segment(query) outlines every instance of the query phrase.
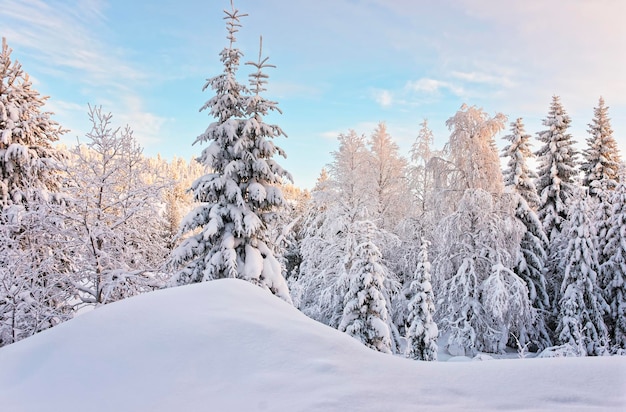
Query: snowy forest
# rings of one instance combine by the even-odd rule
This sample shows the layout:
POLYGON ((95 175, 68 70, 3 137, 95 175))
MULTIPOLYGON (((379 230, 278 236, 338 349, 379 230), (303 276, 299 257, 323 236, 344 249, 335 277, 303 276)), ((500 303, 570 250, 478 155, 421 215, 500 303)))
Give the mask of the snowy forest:
POLYGON ((12 344, 94 308, 150 291, 223 278, 245 279, 291 304, 311 318, 348 334, 374 350, 425 361, 435 361, 442 344, 451 356, 534 352, 541 357, 622 355, 626 353, 626 172, 611 127, 608 107, 601 97, 589 115, 588 135, 578 143, 568 130, 571 120, 557 95, 551 98, 541 131, 527 132, 522 118, 509 119, 502 113, 490 115, 477 106, 464 105, 447 120, 449 139, 442 148, 433 148, 434 136, 426 119, 417 127, 410 153, 402 153, 382 122, 367 137, 350 130, 338 135, 338 148, 311 191, 298 188, 278 159, 287 155, 273 140, 285 134, 279 125, 266 123, 269 114, 280 111, 278 103, 265 97, 271 66, 260 45, 258 58, 246 61, 235 39, 244 15, 234 7, 226 12, 227 43, 219 56, 224 71, 207 80, 203 88, 210 96, 200 110, 209 117, 207 129, 192 142, 201 147, 197 160, 147 158, 129 126, 117 126, 113 115, 98 105, 84 108, 93 128, 73 148, 57 145, 65 131, 45 108, 47 97, 41 96, 3 38, 0 65, 0 346, 12 344))

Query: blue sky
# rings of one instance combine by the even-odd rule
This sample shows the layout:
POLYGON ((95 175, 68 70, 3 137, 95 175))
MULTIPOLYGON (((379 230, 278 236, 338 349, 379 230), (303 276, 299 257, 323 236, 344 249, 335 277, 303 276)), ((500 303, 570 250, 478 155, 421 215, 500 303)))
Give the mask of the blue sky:
MULTIPOLYGON (((310 188, 337 146, 336 136, 351 129, 369 136, 379 121, 386 121, 389 131, 406 154, 423 118, 427 118, 440 148, 449 135, 444 123, 464 103, 481 107, 489 113, 502 112, 512 121, 523 116, 529 134, 539 132, 553 94, 558 94, 573 120, 571 133, 583 145, 598 97, 602 94, 610 108, 615 137, 626 154, 626 102, 626 3, 622 0, 439 0, 235 0, 235 6, 250 16, 244 18, 237 45, 245 54, 244 61, 256 59, 259 35, 263 35, 265 53, 278 68, 271 70, 268 97, 278 101, 284 115, 268 119, 280 125, 289 137, 278 141, 289 157, 280 163, 294 175, 296 185, 310 188)), ((148 155, 190 157, 199 155, 203 147, 191 146, 196 136, 203 132, 212 119, 198 110, 211 95, 201 91, 205 79, 221 72, 218 53, 227 43, 222 10, 231 6, 228 0, 154 0, 150 1, 90 0, 0 0, 0 31, 42 95, 50 96, 47 106, 63 126, 72 130, 63 140, 72 145, 88 131, 87 103, 102 105, 119 125, 129 124, 148 155)), ((241 67, 241 81, 246 81, 248 67, 241 67)))

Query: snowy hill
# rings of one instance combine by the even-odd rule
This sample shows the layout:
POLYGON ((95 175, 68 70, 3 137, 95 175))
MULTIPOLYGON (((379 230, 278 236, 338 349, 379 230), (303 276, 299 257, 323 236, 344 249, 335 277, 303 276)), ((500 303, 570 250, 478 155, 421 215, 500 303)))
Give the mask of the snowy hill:
POLYGON ((352 338, 309 319, 284 302, 259 288, 243 281, 222 280, 151 293, 109 305, 28 339, 0 349, 0 409, 5 412, 82 410, 91 411, 413 411, 493 410, 563 411, 624 410, 626 406, 626 357, 509 360, 457 363, 446 362, 422 363, 378 353, 366 348, 352 338))

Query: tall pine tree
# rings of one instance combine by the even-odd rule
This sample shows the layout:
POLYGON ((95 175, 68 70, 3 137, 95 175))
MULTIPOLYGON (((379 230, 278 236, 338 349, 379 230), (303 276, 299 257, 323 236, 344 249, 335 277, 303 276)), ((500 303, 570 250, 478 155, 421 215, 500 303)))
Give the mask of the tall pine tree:
POLYGON ((372 235, 376 230, 375 225, 368 221, 355 222, 356 229, 356 250, 349 274, 349 287, 344 299, 343 317, 338 328, 359 340, 368 347, 384 353, 391 353, 392 345, 388 320, 388 313, 386 300, 383 294, 386 269, 381 261, 382 257, 378 248, 372 241, 372 235))
POLYGON ((537 317, 533 328, 530 332, 531 338, 540 350, 551 345, 550 335, 545 319, 550 308, 550 302, 544 272, 548 242, 541 224, 535 211, 539 201, 534 182, 536 175, 528 166, 527 160, 533 157, 529 142, 530 136, 525 132, 522 119, 518 118, 515 122, 511 123, 511 134, 504 137, 511 142, 503 150, 503 155, 509 158, 507 168, 504 172, 505 187, 517 195, 517 206, 515 212, 516 218, 522 222, 525 228, 520 246, 520 250, 514 272, 525 281, 529 290, 531 303, 537 311, 537 317))
POLYGON ((604 100, 600 97, 598 106, 594 110, 594 117, 588 129, 590 136, 587 140, 587 147, 583 153, 584 162, 580 165, 583 172, 583 183, 588 189, 589 193, 594 201, 593 207, 596 241, 598 249, 598 258, 601 268, 599 275, 599 283, 602 288, 608 287, 612 273, 603 271, 602 266, 611 256, 604 253, 607 242, 607 233, 610 228, 610 220, 612 213, 612 193, 615 189, 619 180, 619 172, 620 156, 610 123, 608 115, 608 109, 605 105, 604 100))
POLYGON ((606 321, 612 345, 617 349, 626 350, 626 184, 624 171, 619 183, 612 195, 613 210, 609 221, 606 242, 603 252, 608 259, 602 266, 602 272, 606 274, 605 297, 610 310, 606 321))
POLYGON ((620 160, 619 151, 613 133, 608 115, 608 108, 605 104, 604 99, 600 97, 598 105, 594 110, 594 117, 588 129, 590 136, 587 140, 587 147, 583 153, 583 161, 580 167, 584 174, 583 181, 583 185, 589 188, 589 194, 592 196, 600 196, 603 190, 613 190, 617 186, 620 160))
POLYGON ((518 118, 515 122, 511 123, 511 133, 503 138, 511 142, 502 150, 502 156, 509 158, 506 168, 503 173, 504 183, 505 187, 511 187, 524 198, 528 205, 534 209, 539 205, 539 199, 534 181, 537 177, 536 173, 528 166, 528 160, 534 157, 531 150, 530 135, 526 133, 522 118, 518 118))
POLYGON ((539 169, 536 184, 540 199, 539 207, 537 212, 549 242, 547 254, 548 258, 546 265, 546 280, 549 286, 551 302, 556 302, 559 294, 558 290, 562 281, 562 270, 558 253, 560 249, 559 243, 563 223, 567 217, 567 204, 577 190, 576 177, 578 173, 577 166, 577 153, 574 147, 575 142, 568 132, 571 120, 562 106, 559 96, 553 96, 548 117, 542 121, 547 130, 538 133, 538 138, 544 145, 535 153, 538 157, 539 169))
POLYGON ((438 328, 433 319, 435 310, 434 301, 434 296, 432 288, 430 270, 430 264, 428 256, 428 250, 429 242, 422 239, 419 257, 419 261, 415 271, 414 279, 411 283, 410 287, 413 297, 409 304, 409 312, 408 321, 410 325, 407 334, 407 357, 418 360, 431 361, 437 360, 437 354, 438 348, 437 344, 438 332, 438 328))
POLYGON ((579 349, 581 355, 602 355, 608 348, 608 333, 603 318, 603 311, 607 307, 597 283, 598 260, 589 216, 590 212, 587 200, 580 195, 572 200, 567 219, 564 223, 562 234, 563 238, 561 254, 563 260, 564 268, 564 276, 560 291, 558 323, 556 330, 560 344, 567 344, 579 349))
POLYGON ((291 302, 287 285, 283 277, 281 266, 268 242, 267 226, 285 202, 280 187, 283 178, 292 178, 272 157, 276 154, 284 156, 284 152, 272 142, 272 138, 284 135, 279 126, 264 124, 263 115, 278 109, 275 103, 262 97, 267 76, 262 69, 270 67, 264 57, 252 63, 256 70, 251 76, 252 92, 237 81, 236 77, 242 53, 234 45, 242 14, 233 5, 231 11, 225 11, 227 23, 229 45, 220 53, 225 72, 208 80, 204 88, 212 88, 216 93, 200 110, 210 110, 210 115, 216 119, 194 143, 209 143, 198 160, 213 172, 198 178, 192 185, 195 200, 201 205, 185 217, 181 226, 181 232, 190 234, 173 253, 173 262, 186 265, 173 279, 173 283, 184 284, 222 278, 242 278, 267 289, 285 300, 291 302))
POLYGON ((27 208, 32 205, 56 199, 59 186, 60 152, 51 146, 65 131, 50 117, 52 113, 41 111, 47 99, 34 90, 28 74, 23 71, 21 64, 17 61, 11 62, 11 50, 3 37, 0 58, 0 204, 3 208, 16 204, 22 205, 27 208))
POLYGON ((0 55, 0 346, 11 343, 59 323, 70 316, 71 309, 67 303, 71 293, 64 275, 68 271, 66 249, 57 230, 63 223, 53 210, 63 202, 64 196, 59 193, 60 183, 61 153, 52 146, 64 132, 51 117, 51 113, 42 110, 47 98, 41 96, 32 87, 32 83, 19 62, 11 60, 11 51, 3 37, 0 55))

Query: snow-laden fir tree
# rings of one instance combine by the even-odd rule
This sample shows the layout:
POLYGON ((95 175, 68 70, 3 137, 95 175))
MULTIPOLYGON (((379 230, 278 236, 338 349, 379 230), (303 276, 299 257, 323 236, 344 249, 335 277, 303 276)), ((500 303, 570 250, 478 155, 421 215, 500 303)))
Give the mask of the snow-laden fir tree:
POLYGON ((559 235, 563 222, 567 216, 567 202, 574 194, 576 190, 577 162, 577 153, 574 147, 575 142, 568 132, 571 120, 564 109, 558 96, 553 96, 548 117, 542 121, 547 130, 538 133, 538 140, 544 144, 536 153, 538 160, 538 176, 536 184, 540 199, 538 210, 539 217, 543 223, 546 234, 551 243, 559 235))
POLYGON ((388 321, 387 303, 383 293, 386 269, 381 262, 382 257, 378 248, 372 241, 372 235, 376 229, 372 222, 362 221, 355 224, 357 233, 355 257, 350 268, 349 276, 349 287, 344 299, 344 306, 343 315, 339 328, 360 341, 367 346, 375 350, 390 354, 392 345, 388 321))
POLYGON ((608 333, 603 318, 603 313, 608 308, 597 283, 598 262, 590 218, 590 211, 587 200, 579 193, 571 200, 567 218, 564 222, 562 234, 563 238, 560 254, 563 260, 564 270, 564 275, 560 290, 558 322, 556 331, 559 343, 581 349, 580 355, 603 355, 608 348, 608 333))
POLYGON ((28 74, 23 71, 21 64, 17 61, 11 61, 11 50, 3 37, 0 58, 0 206, 5 207, 15 204, 26 205, 57 200, 59 183, 58 174, 60 167, 60 152, 51 146, 65 131, 50 117, 51 113, 42 111, 46 99, 33 89, 28 74))
POLYGON ((626 171, 622 170, 620 182, 612 194, 611 201, 613 208, 609 222, 604 255, 610 257, 602 266, 602 272, 607 274, 604 296, 610 309, 606 321, 609 332, 611 343, 615 349, 626 350, 626 175, 626 171))
POLYGON ((620 157, 616 142, 613 136, 613 132, 608 115, 608 108, 605 104, 604 99, 600 97, 598 105, 594 110, 594 117, 588 129, 590 136, 587 140, 587 147, 583 152, 583 161, 580 167, 584 175, 583 180, 583 185, 589 188, 589 194, 592 196, 600 196, 603 191, 608 190, 613 190, 617 185, 619 174, 620 157))
MULTIPOLYGON (((549 242, 547 253, 548 257, 546 264, 546 279, 552 303, 558 302, 558 290, 562 282, 562 268, 558 254, 560 247, 559 243, 563 223, 567 217, 567 204, 577 189, 576 177, 578 173, 577 166, 577 153, 574 147, 575 142, 568 132, 571 120, 564 109, 558 96, 553 96, 548 116, 543 120, 543 124, 547 129, 538 133, 538 138, 544 145, 536 152, 539 167, 536 185, 540 200, 537 212, 549 242)), ((554 313, 556 308, 552 308, 554 313)))
POLYGON ((272 142, 272 138, 284 135, 279 126, 266 124, 262 118, 271 111, 278 110, 276 104, 262 97, 267 76, 262 69, 269 67, 267 60, 260 57, 258 62, 250 63, 257 69, 251 76, 252 92, 238 82, 236 77, 242 53, 234 45, 242 14, 233 6, 231 11, 226 11, 229 45, 220 53, 225 72, 208 80, 203 89, 210 88, 216 93, 200 110, 208 110, 215 120, 194 143, 209 143, 198 160, 212 171, 191 184, 195 200, 201 204, 185 217, 181 225, 181 233, 191 233, 172 254, 172 263, 185 265, 172 279, 173 284, 184 284, 222 278, 242 278, 267 289, 287 301, 291 301, 287 285, 283 277, 281 266, 268 242, 267 226, 285 202, 280 187, 282 180, 292 178, 272 157, 277 154, 284 156, 284 152, 272 142))
POLYGON ((0 345, 8 344, 59 323, 70 316, 70 308, 67 302, 71 294, 65 275, 68 270, 67 259, 69 254, 59 231, 63 225, 55 212, 62 207, 65 196, 60 192, 60 161, 63 155, 52 146, 64 132, 56 122, 51 119, 51 113, 42 110, 46 99, 33 89, 31 81, 19 62, 11 60, 11 51, 3 37, 0 55, 0 259, 0 345))
POLYGON ((607 232, 610 228, 609 223, 612 212, 612 193, 619 182, 619 166, 621 161, 618 147, 613 135, 608 114, 608 108, 600 97, 598 105, 594 110, 594 117, 588 128, 590 136, 587 140, 587 147, 583 152, 583 160, 581 167, 583 174, 583 185, 587 187, 590 195, 594 202, 591 206, 593 210, 596 240, 598 251, 598 260, 601 267, 598 279, 600 287, 604 289, 610 281, 611 273, 602 271, 602 266, 611 256, 604 254, 607 237, 607 232))
POLYGON ((503 173, 504 183, 505 187, 511 187, 524 198, 527 203, 531 208, 535 209, 539 203, 539 199, 534 181, 537 177, 536 173, 528 166, 528 160, 534 157, 531 150, 530 135, 526 133, 522 118, 518 118, 515 122, 511 123, 511 133, 503 138, 511 142, 502 150, 502 157, 508 157, 507 167, 503 173))
POLYGON ((531 338, 540 350, 552 345, 549 330, 546 323, 548 314, 550 310, 550 302, 544 272, 544 267, 547 256, 548 241, 541 224, 535 211, 539 201, 534 182, 536 175, 529 167, 527 163, 533 156, 529 143, 530 135, 526 134, 522 120, 519 118, 511 124, 511 134, 503 138, 512 142, 503 149, 502 155, 509 158, 504 174, 505 188, 515 194, 517 203, 515 210, 515 217, 522 222, 525 229, 520 245, 520 249, 514 271, 519 276, 525 281, 529 290, 531 303, 537 311, 536 323, 530 332, 531 338))
POLYGON ((431 285, 430 264, 428 253, 429 242, 422 239, 418 264, 415 270, 415 275, 410 287, 413 293, 413 297, 409 304, 409 312, 408 321, 410 325, 407 334, 407 357, 418 360, 431 361, 437 360, 438 345, 437 347, 438 329, 433 317, 435 311, 433 290, 431 285))

